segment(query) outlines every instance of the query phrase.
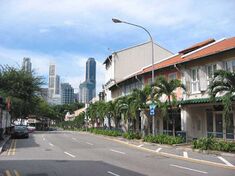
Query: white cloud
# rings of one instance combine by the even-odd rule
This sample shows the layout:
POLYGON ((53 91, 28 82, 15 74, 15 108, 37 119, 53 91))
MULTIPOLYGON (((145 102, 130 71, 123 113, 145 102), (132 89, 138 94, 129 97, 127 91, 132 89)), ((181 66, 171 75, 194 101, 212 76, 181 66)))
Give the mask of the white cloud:
MULTIPOLYGON (((149 1, 147 2, 143 0, 101 0, 91 0, 87 1, 79 0, 60 0, 60 2, 51 0, 39 0, 35 1, 29 0, 23 0, 19 1, 14 1, 8 4, 8 10, 6 14, 0 14, 6 17, 6 19, 27 21, 33 23, 51 24, 52 23, 63 24, 69 26, 75 26, 74 18, 82 24, 89 24, 98 29, 103 26, 100 24, 111 26, 111 18, 116 16, 131 21, 143 24, 148 24, 154 27, 159 26, 171 26, 173 27, 187 23, 198 23, 202 19, 208 21, 206 17, 210 17, 208 20, 213 20, 208 13, 223 5, 235 4, 231 1, 226 2, 228 3, 209 1, 206 2, 202 1, 184 0, 176 1, 166 0, 163 2, 160 0, 149 1)), ((220 8, 220 14, 227 12, 220 8)), ((216 17, 218 14, 212 14, 216 17)), ((108 30, 107 28, 103 28, 103 30, 108 30)))
POLYGON ((50 31, 51 30, 43 28, 38 30, 40 31, 38 32, 42 33, 46 33, 50 31))

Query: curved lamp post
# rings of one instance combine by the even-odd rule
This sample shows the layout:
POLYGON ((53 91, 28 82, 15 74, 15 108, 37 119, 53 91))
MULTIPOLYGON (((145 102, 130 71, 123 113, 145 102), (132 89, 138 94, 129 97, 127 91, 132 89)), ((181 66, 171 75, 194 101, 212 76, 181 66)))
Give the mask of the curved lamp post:
MULTIPOLYGON (((151 47, 152 63, 152 74, 151 87, 152 87, 151 91, 152 91, 151 95, 151 99, 152 103, 154 103, 153 94, 154 77, 154 46, 153 39, 150 33, 147 29, 142 26, 135 24, 124 21, 117 19, 113 18, 112 21, 115 23, 122 23, 137 27, 143 29, 148 35, 150 39, 151 43, 151 47)), ((155 119, 153 114, 152 117, 152 134, 155 135, 155 119)))

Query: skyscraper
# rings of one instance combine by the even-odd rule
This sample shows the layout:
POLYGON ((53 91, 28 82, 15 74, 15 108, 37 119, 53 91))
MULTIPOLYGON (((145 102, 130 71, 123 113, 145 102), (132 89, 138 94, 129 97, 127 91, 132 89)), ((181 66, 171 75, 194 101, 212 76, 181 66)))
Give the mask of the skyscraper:
POLYGON ((32 66, 31 59, 29 58, 25 58, 27 57, 23 58, 22 69, 25 71, 30 73, 32 68, 32 66))
POLYGON ((61 104, 69 104, 74 103, 74 90, 70 84, 68 83, 62 83, 61 86, 61 104))
POLYGON ((86 63, 86 81, 94 83, 96 83, 96 63, 94 59, 95 58, 89 58, 86 63))
POLYGON ((61 103, 60 94, 60 75, 59 77, 56 73, 56 68, 55 64, 50 64, 49 69, 49 79, 48 98, 48 102, 54 104, 59 104, 61 103))
POLYGON ((95 98, 96 92, 96 63, 94 58, 89 58, 86 63, 86 73, 85 80, 84 82, 80 84, 79 88, 80 90, 79 94, 79 98, 80 102, 84 103, 88 103, 94 96, 95 98))

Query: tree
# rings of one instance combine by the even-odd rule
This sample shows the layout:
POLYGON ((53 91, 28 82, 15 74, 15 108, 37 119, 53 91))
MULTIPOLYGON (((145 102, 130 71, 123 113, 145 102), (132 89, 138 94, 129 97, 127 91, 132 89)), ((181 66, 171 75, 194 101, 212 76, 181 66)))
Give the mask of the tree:
POLYGON ((235 96, 235 73, 223 70, 217 70, 214 74, 214 76, 212 80, 209 85, 209 94, 213 102, 214 100, 215 102, 216 97, 222 97, 223 111, 223 118, 225 119, 225 123, 223 127, 224 128, 226 128, 226 123, 228 126, 230 122, 229 117, 229 113, 231 112, 232 108, 232 101, 234 100, 235 96))
MULTIPOLYGON (((108 125, 111 130, 112 128, 111 123, 111 119, 113 119, 115 123, 116 119, 115 106, 116 101, 110 101, 106 103, 106 115, 108 119, 108 125)), ((117 127, 116 125, 115 127, 117 127)))
MULTIPOLYGON (((173 107, 175 106, 176 102, 176 96, 174 91, 178 88, 182 88, 185 89, 184 85, 182 84, 180 80, 175 79, 171 80, 167 80, 164 76, 158 76, 155 83, 154 88, 155 94, 156 92, 156 97, 160 98, 163 94, 164 95, 167 97, 166 100, 167 104, 168 102, 167 109, 171 110, 170 111, 170 115, 172 120, 173 130, 173 136, 175 136, 175 117, 172 115, 173 111, 173 107)), ((165 111, 168 112, 168 111, 169 110, 165 111)))
POLYGON ((10 97, 12 106, 11 113, 13 118, 24 117, 25 117, 34 112, 37 104, 39 100, 37 94, 38 91, 40 91, 40 87, 43 83, 43 78, 39 76, 36 76, 34 72, 33 71, 29 73, 23 70, 8 66, 2 66, 1 64, 0 69, 0 90, 1 94, 7 97, 10 97))
POLYGON ((146 86, 143 90, 138 89, 134 89, 131 95, 132 99, 132 101, 130 103, 130 112, 133 117, 134 123, 134 131, 136 131, 136 129, 139 133, 139 129, 138 126, 140 122, 138 117, 140 116, 140 112, 143 111, 145 112, 147 108, 147 104, 146 103, 148 99, 150 96, 151 92, 151 88, 150 86, 146 86))

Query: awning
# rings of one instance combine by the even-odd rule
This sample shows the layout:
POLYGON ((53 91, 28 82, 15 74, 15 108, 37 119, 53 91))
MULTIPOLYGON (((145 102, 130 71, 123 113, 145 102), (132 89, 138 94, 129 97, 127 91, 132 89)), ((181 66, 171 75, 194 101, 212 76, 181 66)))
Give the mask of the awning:
MULTIPOLYGON (((209 103, 213 103, 213 101, 209 98, 199 98, 195 99, 183 100, 179 103, 182 105, 193 104, 202 104, 209 103)), ((222 100, 222 98, 220 97, 216 97, 215 102, 221 102, 222 100)))

